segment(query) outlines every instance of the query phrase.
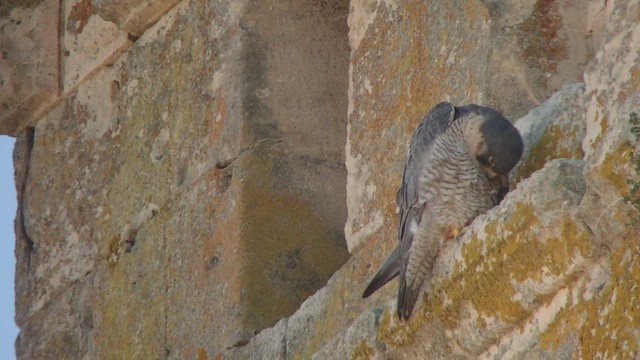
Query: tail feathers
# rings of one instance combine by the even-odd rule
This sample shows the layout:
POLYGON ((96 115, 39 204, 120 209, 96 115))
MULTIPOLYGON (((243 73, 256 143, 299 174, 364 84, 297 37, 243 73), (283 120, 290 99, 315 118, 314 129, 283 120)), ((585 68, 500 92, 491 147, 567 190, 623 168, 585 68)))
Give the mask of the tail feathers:
POLYGON ((394 278, 399 275, 400 265, 400 246, 397 246, 391 253, 385 261, 381 266, 378 271, 365 290, 362 296, 364 298, 368 297, 388 282, 394 278))
POLYGON ((399 288, 398 297, 397 310, 397 314, 400 320, 404 321, 408 320, 411 315, 417 301, 420 287, 416 289, 410 286, 410 287, 407 286, 406 279, 402 278, 399 288))

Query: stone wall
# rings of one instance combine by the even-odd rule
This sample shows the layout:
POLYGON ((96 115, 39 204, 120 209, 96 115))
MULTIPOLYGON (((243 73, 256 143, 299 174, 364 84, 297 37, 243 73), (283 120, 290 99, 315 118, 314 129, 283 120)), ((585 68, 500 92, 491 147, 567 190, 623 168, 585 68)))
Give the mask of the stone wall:
POLYGON ((640 6, 634 0, 530 0, 510 3, 490 0, 459 0, 447 2, 353 1, 170 1, 15 1, 0 7, 1 132, 18 137, 14 157, 19 205, 16 223, 18 356, 25 359, 64 356, 75 358, 319 359, 428 358, 635 358, 640 353, 640 300, 635 288, 640 276, 640 190, 639 126, 633 116, 640 113, 640 6), (395 244, 396 223, 394 198, 410 137, 425 111, 442 100, 493 106, 515 122, 525 141, 525 155, 512 175, 514 189, 500 205, 481 216, 443 250, 411 322, 404 324, 395 319, 395 281, 364 301, 360 291, 395 244))
POLYGON ((20 205, 16 220, 17 294, 16 322, 22 330, 16 344, 18 358, 192 358, 199 354, 213 354, 245 342, 257 332, 292 314, 308 296, 320 288, 349 257, 343 232, 346 215, 346 184, 345 153, 349 52, 347 18, 347 2, 186 1, 178 2, 131 1, 45 0, 39 3, 3 5, 0 27, 2 90, 1 132, 16 136, 15 163, 20 205))

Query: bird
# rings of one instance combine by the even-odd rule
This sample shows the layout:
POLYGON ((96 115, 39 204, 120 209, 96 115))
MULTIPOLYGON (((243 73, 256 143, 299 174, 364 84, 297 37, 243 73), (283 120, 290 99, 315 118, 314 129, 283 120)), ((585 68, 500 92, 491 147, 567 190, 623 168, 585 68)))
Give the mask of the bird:
POLYGON ((396 194, 396 203, 399 215, 397 239, 399 243, 380 267, 362 295, 365 299, 398 275, 399 285, 397 299, 397 316, 402 321, 408 320, 412 314, 422 285, 431 275, 433 265, 439 251, 448 239, 454 238, 479 215, 484 213, 501 201, 509 190, 508 173, 519 161, 523 151, 523 142, 520 133, 501 113, 494 109, 474 104, 455 106, 447 102, 442 102, 433 107, 423 119, 414 134, 408 151, 401 184, 396 194))

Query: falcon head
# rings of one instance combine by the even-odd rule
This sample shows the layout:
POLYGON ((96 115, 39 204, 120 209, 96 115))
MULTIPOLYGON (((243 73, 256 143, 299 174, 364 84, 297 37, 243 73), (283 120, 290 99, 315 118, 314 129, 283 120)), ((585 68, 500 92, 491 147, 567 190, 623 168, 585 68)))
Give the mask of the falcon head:
POLYGON ((474 105, 470 105, 465 107, 461 107, 463 117, 467 117, 468 125, 465 130, 468 145, 473 155, 478 162, 481 169, 490 180, 501 175, 507 175, 510 170, 518 163, 523 151, 523 142, 521 136, 516 128, 505 118, 498 112, 490 108, 474 105))

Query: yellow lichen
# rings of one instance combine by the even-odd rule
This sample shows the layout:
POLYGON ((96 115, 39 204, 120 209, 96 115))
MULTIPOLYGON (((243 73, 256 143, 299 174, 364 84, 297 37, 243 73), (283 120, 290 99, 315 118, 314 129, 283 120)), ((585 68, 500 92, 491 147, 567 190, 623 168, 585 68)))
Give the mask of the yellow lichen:
POLYGON ((197 350, 196 357, 197 360, 207 360, 207 353, 205 349, 201 347, 200 346, 197 350))
MULTIPOLYGON (((463 265, 456 266, 451 278, 444 281, 428 306, 430 311, 437 316, 447 328, 456 328, 466 315, 465 304, 469 304, 483 317, 494 317, 505 323, 517 323, 529 312, 519 302, 514 300, 515 291, 513 287, 513 281, 521 282, 527 280, 543 281, 543 277, 548 275, 563 276, 568 270, 578 254, 583 257, 590 256, 592 251, 588 235, 585 231, 579 229, 571 218, 558 219, 556 232, 547 228, 548 234, 557 233, 561 236, 548 236, 541 238, 536 229, 540 227, 540 222, 531 203, 516 203, 514 211, 508 220, 501 223, 489 223, 485 228, 485 238, 481 239, 475 234, 471 234, 471 239, 462 249, 463 265)), ((534 302, 547 302, 550 300, 542 294, 534 302)), ((486 323, 484 319, 477 324, 481 326, 486 323)))
POLYGON ((421 321, 416 314, 407 322, 401 322, 394 318, 395 314, 392 315, 386 308, 381 317, 380 324, 378 331, 378 336, 379 340, 397 346, 405 345, 410 343, 413 341, 415 332, 418 327, 416 324, 421 321), (414 327, 410 325, 414 323, 414 327))
MULTIPOLYGON (((599 293, 597 293, 588 300, 579 302, 574 305, 569 305, 563 309, 540 337, 542 350, 557 349, 572 333, 579 341, 579 348, 580 358, 610 358, 614 356, 621 358, 633 358, 638 355, 640 339, 637 329, 640 325, 640 294, 637 290, 640 279, 640 244, 637 240, 637 235, 630 231, 622 245, 609 256, 609 262, 611 266, 609 280, 599 293)), ((574 298, 582 299, 587 288, 571 288, 569 299, 574 298)))
POLYGON ((367 345, 367 343, 363 340, 362 340, 359 345, 355 348, 353 350, 350 357, 350 360, 367 360, 371 358, 374 354, 374 349, 367 345))
POLYGON ((528 155, 517 169, 514 175, 515 183, 530 176, 534 172, 542 168, 545 163, 553 159, 562 158, 567 158, 580 159, 585 155, 579 145, 574 148, 569 148, 565 145, 567 142, 571 144, 578 144, 577 133, 577 128, 572 128, 570 132, 555 123, 547 127, 537 143, 532 146, 528 153, 528 155))
POLYGON ((109 269, 113 269, 116 265, 118 261, 120 254, 120 235, 114 235, 108 243, 106 252, 105 256, 107 264, 109 269))
POLYGON ((600 176, 611 183, 617 190, 626 195, 629 191, 627 181, 631 173, 625 169, 628 165, 630 154, 633 154, 634 150, 633 146, 626 142, 622 142, 615 150, 606 154, 605 157, 600 166, 600 176))

